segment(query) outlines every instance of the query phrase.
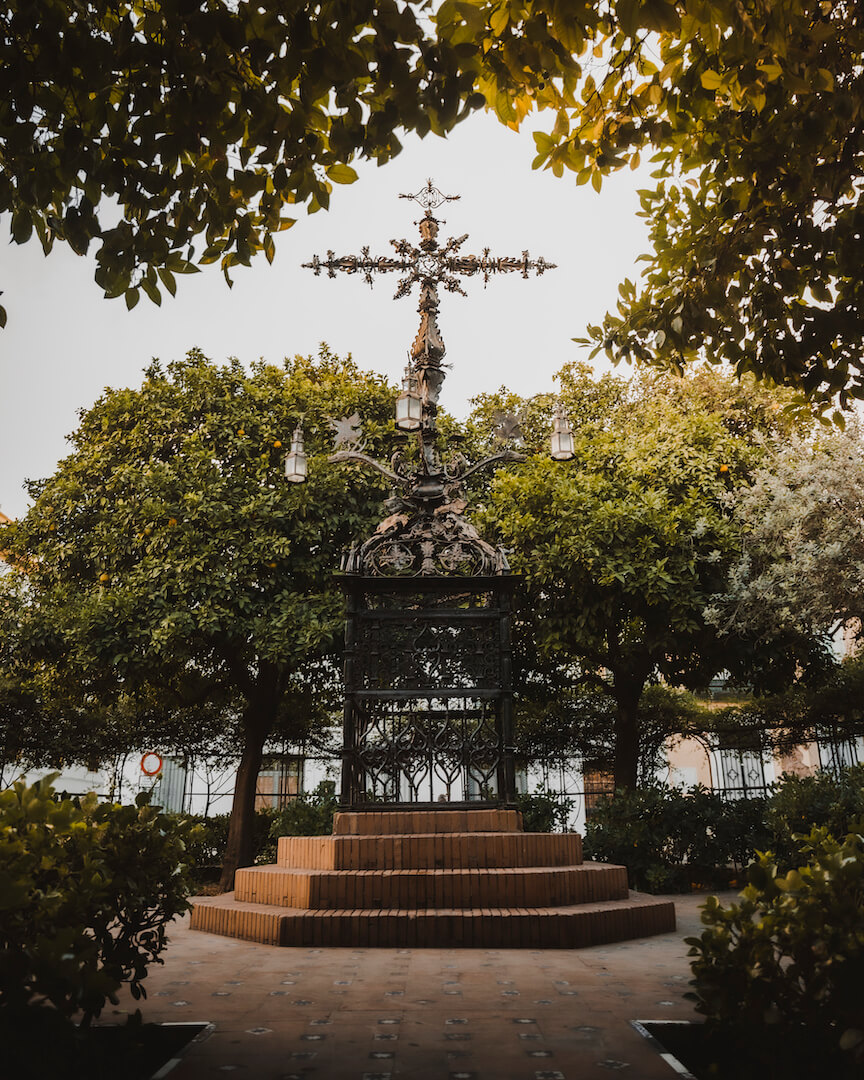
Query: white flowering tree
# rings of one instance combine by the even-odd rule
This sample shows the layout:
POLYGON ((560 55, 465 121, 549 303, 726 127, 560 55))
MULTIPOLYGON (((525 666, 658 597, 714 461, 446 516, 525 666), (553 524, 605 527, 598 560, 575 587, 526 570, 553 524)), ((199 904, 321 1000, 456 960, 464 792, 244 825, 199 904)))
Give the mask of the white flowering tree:
POLYGON ((864 440, 857 424, 844 432, 835 431, 810 439, 794 436, 773 460, 757 470, 752 484, 729 493, 727 499, 743 532, 742 554, 730 567, 727 591, 713 598, 705 614, 708 621, 726 634, 743 635, 758 643, 782 636, 817 639, 827 648, 838 632, 844 628, 859 637, 864 609, 864 440))

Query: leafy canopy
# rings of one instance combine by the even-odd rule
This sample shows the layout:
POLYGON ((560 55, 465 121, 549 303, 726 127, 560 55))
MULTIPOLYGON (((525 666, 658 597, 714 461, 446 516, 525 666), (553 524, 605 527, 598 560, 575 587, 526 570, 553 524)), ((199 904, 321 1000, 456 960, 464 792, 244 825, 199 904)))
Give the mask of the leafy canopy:
POLYGON ((858 424, 845 431, 821 435, 813 441, 794 437, 775 459, 758 470, 751 484, 736 491, 729 500, 744 536, 742 553, 732 566, 727 589, 713 600, 707 617, 726 633, 744 634, 757 642, 783 631, 791 636, 816 637, 828 644, 841 627, 860 637, 864 605, 864 447, 858 424))
POLYGON ((625 280, 619 305, 586 338, 615 360, 636 358, 679 370, 699 355, 795 388, 821 404, 864 397, 860 203, 864 154, 864 34, 860 6, 849 0, 609 0, 576 7, 553 0, 444 0, 432 17, 422 1, 284 3, 273 0, 151 0, 141 3, 84 0, 73 9, 59 0, 33 5, 11 0, 0 17, 0 209, 11 213, 12 239, 24 243, 35 231, 47 252, 58 238, 80 251, 97 242, 97 280, 107 294, 136 304, 142 289, 155 302, 198 262, 221 262, 225 274, 260 250, 272 260, 275 233, 292 225, 292 207, 326 208, 332 185, 355 180, 354 158, 385 162, 399 151, 402 131, 444 134, 483 102, 514 129, 535 108, 555 115, 547 130, 535 133, 535 165, 601 189, 604 176, 651 154, 657 183, 641 195, 653 246, 641 289, 625 280))
POLYGON ((356 155, 384 163, 400 149, 396 127, 442 131, 462 113, 466 76, 450 75, 437 63, 434 87, 427 83, 425 61, 431 45, 419 20, 423 4, 340 0, 288 5, 278 0, 152 0, 129 2, 47 0, 37 5, 9 0, 0 16, 0 210, 11 212, 12 239, 21 244, 35 232, 47 253, 59 238, 80 254, 96 243, 97 282, 111 298, 124 295, 129 308, 137 304, 140 289, 158 304, 162 288, 175 293, 175 275, 196 271, 195 262, 220 262, 225 274, 260 250, 272 262, 275 234, 293 225, 292 206, 305 204, 311 212, 327 206, 332 186, 357 180, 349 163, 356 155))
POLYGON ((35 687, 46 697, 75 703, 94 727, 124 719, 124 738, 137 718, 139 735, 161 732, 162 744, 189 748, 190 718, 197 716, 192 732, 205 741, 259 691, 266 673, 276 698, 297 724, 305 717, 313 721, 334 697, 334 679, 325 659, 333 653, 341 627, 341 601, 332 575, 342 548, 374 522, 382 493, 379 483, 352 468, 327 466, 331 417, 360 411, 372 446, 390 429, 393 393, 383 378, 366 375, 324 351, 318 360, 297 357, 280 368, 260 364, 248 374, 237 361, 218 368, 196 351, 164 368, 154 362, 141 389, 110 390, 85 414, 72 438, 73 450, 51 478, 29 485, 36 502, 23 519, 5 527, 2 543, 21 580, 17 592, 6 589, 6 611, 19 665, 38 674, 35 687), (302 417, 309 456, 309 481, 303 485, 287 484, 282 468, 292 432, 302 417))
POLYGON ((0 17, 0 211, 10 211, 13 240, 24 243, 35 231, 47 252, 58 238, 82 252, 96 241, 99 285, 133 306, 143 289, 155 302, 198 262, 221 262, 225 274, 260 250, 273 259, 275 233, 292 225, 292 207, 326 208, 333 183, 353 182, 355 157, 384 163, 399 151, 402 131, 445 133, 483 102, 505 123, 516 128, 534 108, 555 114, 547 132, 537 132, 535 165, 601 189, 604 176, 651 153, 657 185, 641 193, 653 245, 641 289, 625 280, 618 309, 586 338, 614 359, 635 358, 679 369, 700 355, 793 387, 821 403, 864 397, 862 369, 861 196, 864 155, 864 39, 860 8, 850 0, 606 0, 577 8, 551 0, 445 0, 430 20, 425 3, 322 0, 287 6, 274 0, 151 0, 144 4, 85 0, 74 7, 56 0, 35 6, 12 1, 0 17))
MULTIPOLYGON (((747 484, 766 454, 771 436, 785 430, 789 420, 781 407, 786 397, 763 390, 753 393, 708 368, 689 380, 652 373, 628 384, 608 376, 594 383, 583 366, 573 365, 561 372, 562 397, 575 424, 575 460, 565 463, 550 461, 543 448, 520 467, 496 474, 481 519, 511 551, 513 570, 522 575, 527 596, 521 607, 521 637, 536 649, 532 668, 539 683, 590 681, 613 699, 616 786, 635 786, 643 738, 657 726, 639 704, 645 686, 661 677, 671 685, 700 689, 720 670, 754 662, 740 639, 725 637, 705 622, 703 612, 711 597, 725 588, 727 571, 740 552, 740 529, 724 500, 731 488, 747 484)), ((773 641, 764 644, 759 659, 789 677, 801 655, 773 641)), ((566 694, 560 720, 568 727, 566 694)), ((533 423, 532 407, 526 409, 529 430, 533 423)), ((479 407, 487 412, 491 402, 484 398, 479 407)))
POLYGON ((574 171, 577 182, 601 188, 604 176, 651 153, 658 185, 640 194, 652 241, 643 287, 624 281, 618 310, 590 331, 590 339, 614 360, 635 358, 679 368, 701 355, 791 386, 822 402, 864 397, 864 294, 860 276, 864 145, 864 29, 860 6, 848 0, 745 0, 615 0, 575 8, 550 0, 516 0, 508 4, 446 0, 437 13, 438 31, 502 121, 515 128, 534 107, 556 114, 550 130, 537 133, 535 167, 574 171))

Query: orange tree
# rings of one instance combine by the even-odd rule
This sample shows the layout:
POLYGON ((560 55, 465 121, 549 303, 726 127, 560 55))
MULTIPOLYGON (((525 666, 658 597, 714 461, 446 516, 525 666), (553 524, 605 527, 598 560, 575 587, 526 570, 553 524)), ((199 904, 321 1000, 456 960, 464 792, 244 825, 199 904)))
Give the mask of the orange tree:
POLYGON ((538 678, 557 668, 557 681, 589 683, 612 700, 611 746, 616 788, 636 787, 640 752, 649 733, 649 714, 639 706, 646 686, 656 681, 701 690, 718 671, 731 670, 764 683, 793 681, 798 670, 820 659, 819 642, 804 636, 774 636, 752 651, 747 638, 720 633, 705 621, 705 607, 726 588, 729 569, 741 550, 741 532, 726 502, 729 490, 744 483, 769 452, 770 437, 787 430, 780 397, 753 387, 745 394, 732 380, 705 372, 693 379, 646 377, 622 389, 617 401, 602 385, 592 394, 583 370, 575 366, 562 371, 562 395, 576 423, 574 461, 552 462, 542 447, 523 466, 496 474, 482 512, 483 523, 511 550, 513 570, 523 576, 525 595, 520 611, 520 634, 535 648, 538 678), (605 400, 610 404, 579 422, 579 404, 605 400))
POLYGON ((394 391, 382 380, 324 352, 318 359, 296 358, 280 368, 260 364, 247 373, 236 361, 218 368, 194 350, 184 361, 150 368, 140 389, 109 390, 82 418, 71 438, 73 450, 49 479, 30 485, 35 504, 21 520, 4 528, 2 544, 21 581, 25 604, 18 602, 16 663, 28 665, 43 699, 71 706, 78 719, 79 754, 105 746, 98 724, 113 715, 125 718, 124 737, 136 749, 136 706, 141 719, 137 735, 167 747, 207 741, 217 729, 231 734, 240 759, 222 882, 229 889, 237 866, 250 863, 255 786, 265 742, 274 731, 297 740, 315 723, 329 724, 339 682, 332 662, 340 647, 343 608, 334 577, 341 549, 374 522, 382 493, 379 482, 354 470, 328 466, 329 419, 360 411, 372 449, 390 426, 394 391), (292 431, 302 416, 311 457, 307 484, 288 484, 281 470, 292 431))

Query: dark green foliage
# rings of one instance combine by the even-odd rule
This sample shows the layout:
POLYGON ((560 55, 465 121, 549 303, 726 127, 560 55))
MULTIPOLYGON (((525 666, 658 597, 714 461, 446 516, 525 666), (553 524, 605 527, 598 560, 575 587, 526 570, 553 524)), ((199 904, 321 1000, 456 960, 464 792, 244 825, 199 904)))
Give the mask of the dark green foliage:
MULTIPOLYGON (((55 1065, 63 1062, 63 1048, 74 1045, 74 1017, 86 1028, 108 1002, 117 1003, 117 991, 126 983, 135 999, 147 996, 143 985, 149 963, 158 963, 166 942, 166 925, 186 908, 185 841, 192 832, 192 823, 171 822, 141 794, 134 805, 99 804, 93 793, 81 799, 56 799, 49 778, 30 787, 21 782, 0 794, 0 1035, 5 1049, 21 1045, 20 1031, 27 1031, 28 1054, 60 1054, 55 1065)), ((63 1075, 60 1067, 49 1070, 49 1075, 63 1075)))
MULTIPOLYGON (((227 844, 230 819, 229 813, 210 816, 172 815, 173 820, 191 822, 195 827, 187 846, 186 862, 193 892, 212 886, 219 880, 220 871, 227 844)), ((273 816, 273 811, 265 810, 254 813, 252 830, 255 861, 261 861, 259 855, 266 845, 273 816)))
POLYGON ((462 100, 474 81, 435 54, 433 84, 419 46, 433 44, 418 16, 422 4, 364 0, 285 5, 281 0, 193 3, 182 0, 154 0, 145 5, 101 0, 43 0, 37 5, 12 0, 5 5, 0 40, 0 159, 0 211, 11 214, 11 238, 21 244, 35 234, 47 253, 58 238, 80 254, 96 248, 96 281, 110 298, 122 296, 132 309, 143 291, 154 303, 177 290, 176 276, 196 271, 196 264, 220 263, 225 276, 260 252, 273 261, 275 234, 293 225, 299 206, 314 212, 328 206, 333 185, 352 183, 358 175, 348 162, 359 156, 383 163, 401 150, 396 128, 442 131, 468 112, 462 100))
POLYGON ((298 836, 329 835, 332 831, 334 814, 338 806, 335 781, 322 780, 311 793, 296 795, 276 811, 272 818, 269 833, 271 840, 283 835, 298 836))
MULTIPOLYGON (((523 597, 514 629, 517 645, 534 680, 526 688, 534 706, 572 715, 578 730, 586 710, 571 689, 577 684, 608 696, 613 705, 603 736, 618 788, 636 788, 641 764, 650 759, 657 732, 674 711, 676 724, 684 702, 654 700, 651 711, 643 709, 646 688, 657 682, 699 691, 720 669, 752 675, 752 649, 743 640, 725 638, 704 619, 709 600, 726 588, 728 566, 740 553, 742 532, 725 507, 729 488, 745 482, 765 457, 782 399, 762 390, 745 407, 740 390, 729 379, 704 370, 688 380, 642 375, 627 385, 607 379, 596 383, 582 366, 569 364, 559 373, 563 403, 574 423, 574 459, 565 466, 550 459, 544 447, 516 469, 497 471, 476 520, 482 532, 512 549, 512 567, 522 578, 523 597), (564 695, 542 693, 551 676, 570 685, 564 695)), ((771 641, 760 643, 759 661, 792 682, 801 658, 771 641)), ((511 408, 517 399, 503 389, 496 398, 479 400, 474 423, 482 427, 497 401, 511 408)), ((526 402, 529 425, 538 428, 533 402, 526 402)), ((575 727, 565 715, 555 718, 556 727, 575 727)))
MULTIPOLYGON (((313 792, 292 797, 281 808, 260 810, 255 813, 253 825, 253 862, 259 865, 274 862, 276 857, 276 842, 281 835, 305 836, 328 835, 332 832, 333 815, 338 806, 334 781, 320 781, 313 792)), ((210 888, 218 881, 228 839, 230 814, 210 816, 175 815, 175 819, 193 823, 196 827, 187 845, 187 860, 193 890, 210 888)))
POLYGON ((554 793, 540 790, 532 793, 522 793, 517 796, 517 808, 522 814, 524 831, 542 833, 557 831, 566 831, 574 801, 554 793))
POLYGON ((710 1030, 738 1048, 736 1077, 778 1076, 800 1078, 822 1075, 838 1080, 862 1076, 864 1062, 864 837, 855 831, 838 840, 821 827, 802 838, 797 867, 782 877, 770 855, 761 855, 748 869, 749 882, 738 903, 724 908, 715 897, 709 897, 701 913, 706 928, 699 937, 688 938, 697 1010, 706 1016, 710 1030))
POLYGON ((807 834, 815 825, 825 827, 832 836, 843 836, 853 829, 858 822, 864 822, 864 764, 840 770, 838 776, 824 770, 808 777, 799 777, 786 773, 775 788, 767 808, 766 822, 772 834, 771 850, 780 866, 787 869, 793 867, 798 857, 800 845, 795 839, 796 834, 807 834))
POLYGON ((838 776, 824 771, 808 778, 785 773, 773 787, 767 799, 727 799, 699 787, 686 792, 655 783, 632 792, 618 791, 612 799, 603 799, 588 822, 585 834, 585 857, 628 866, 631 887, 651 892, 687 891, 694 885, 716 888, 728 886, 761 851, 768 851, 784 871, 796 866, 800 848, 795 836, 823 826, 833 835, 843 836, 864 818, 864 765, 841 770, 838 776))
POLYGON ((275 862, 278 837, 283 835, 298 836, 328 835, 332 832, 334 812, 339 808, 334 781, 322 780, 312 792, 298 795, 292 798, 271 816, 267 838, 258 851, 256 863, 275 862))
MULTIPOLYGON (((75 721, 79 742, 102 754, 119 720, 128 726, 121 739, 137 738, 184 754, 211 750, 215 725, 240 759, 222 885, 230 889, 235 868, 253 861, 251 822, 263 746, 271 738, 298 742, 326 726, 339 697, 337 665, 343 619, 342 602, 333 572, 343 548, 375 527, 386 488, 351 465, 336 468, 325 461, 332 446, 331 418, 360 413, 369 452, 381 454, 391 433, 394 392, 383 378, 366 374, 323 349, 317 359, 295 357, 280 368, 256 363, 248 373, 236 360, 219 368, 194 349, 182 363, 152 364, 140 389, 109 390, 86 412, 71 439, 73 450, 49 479, 29 485, 35 503, 21 520, 0 528, 0 546, 18 572, 0 587, 0 616, 8 612, 10 628, 0 619, 0 664, 75 721), (287 445, 302 416, 310 466, 307 484, 287 484, 283 470, 287 445)), ((64 736, 61 751, 76 740, 64 736)))
POLYGON ((752 856, 754 849, 769 840, 763 824, 764 800, 727 800, 699 786, 686 793, 657 783, 633 791, 616 791, 614 798, 603 798, 587 823, 585 838, 585 857, 627 866, 631 887, 651 892, 687 892, 694 886, 726 887, 752 856))

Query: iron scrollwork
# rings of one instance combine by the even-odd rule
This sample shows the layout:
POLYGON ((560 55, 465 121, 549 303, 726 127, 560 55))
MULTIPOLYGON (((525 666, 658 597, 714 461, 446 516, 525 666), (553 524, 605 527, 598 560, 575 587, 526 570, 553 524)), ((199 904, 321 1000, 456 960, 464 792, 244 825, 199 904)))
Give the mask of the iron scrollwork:
POLYGON ((491 702, 467 698, 453 699, 426 698, 405 704, 375 702, 360 709, 354 762, 360 778, 360 789, 355 795, 360 804, 433 802, 442 794, 446 801, 489 801, 497 796, 501 750, 496 714, 491 702))

